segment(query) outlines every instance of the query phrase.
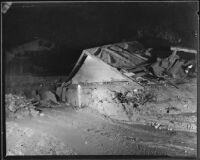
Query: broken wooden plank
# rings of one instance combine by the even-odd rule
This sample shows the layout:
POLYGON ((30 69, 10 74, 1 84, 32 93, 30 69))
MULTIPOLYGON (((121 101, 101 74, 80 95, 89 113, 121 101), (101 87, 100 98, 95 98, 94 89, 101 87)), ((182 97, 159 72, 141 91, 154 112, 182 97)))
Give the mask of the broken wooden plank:
POLYGON ((128 66, 128 64, 132 66, 134 65, 130 60, 123 56, 120 55, 122 54, 119 54, 112 50, 107 48, 105 48, 103 49, 109 53, 107 54, 110 54, 114 56, 115 57, 119 58, 119 60, 124 61, 127 63, 128 66))
MULTIPOLYGON (((125 54, 131 55, 129 56, 133 57, 133 55, 129 53, 129 51, 128 50, 121 47, 117 45, 117 47, 118 47, 124 51, 127 53, 125 54)), ((134 53, 134 57, 135 56, 143 60, 147 61, 148 59, 139 55, 134 53)))
POLYGON ((181 51, 189 53, 197 54, 197 50, 184 47, 176 46, 172 46, 169 48, 173 51, 181 51))

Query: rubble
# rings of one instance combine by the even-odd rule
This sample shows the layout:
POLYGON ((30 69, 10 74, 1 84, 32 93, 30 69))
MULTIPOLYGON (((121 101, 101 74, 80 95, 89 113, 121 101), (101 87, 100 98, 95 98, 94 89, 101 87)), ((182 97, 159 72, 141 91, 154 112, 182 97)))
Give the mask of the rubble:
MULTIPOLYGON (((106 83, 102 85, 96 84, 89 84, 81 86, 81 106, 86 106, 92 108, 96 110, 103 115, 110 118, 117 120, 124 121, 128 123, 136 123, 153 126, 148 123, 152 121, 160 124, 153 128, 159 129, 176 130, 180 130, 196 132, 195 116, 192 118, 191 116, 187 116, 187 120, 185 114, 194 115, 196 111, 196 94, 195 90, 196 86, 196 81, 192 81, 188 83, 179 84, 178 88, 170 86, 151 84, 149 83, 144 89, 136 88, 128 83, 120 82, 110 83, 106 83), (186 127, 191 124, 194 127, 186 127)), ((78 104, 76 99, 77 95, 77 91, 76 87, 72 85, 69 89, 66 96, 68 97, 70 104, 78 104)))
POLYGON ((41 94, 40 99, 41 97, 40 102, 40 104, 38 105, 42 106, 46 106, 49 107, 47 106, 51 107, 52 105, 51 106, 52 103, 58 105, 59 103, 57 100, 56 96, 55 95, 55 94, 50 91, 45 91, 42 93, 41 94))
POLYGON ((31 97, 33 98, 33 102, 34 102, 36 106, 41 107, 45 107, 50 108, 54 106, 56 106, 60 104, 58 101, 58 99, 56 95, 56 93, 54 93, 48 89, 46 88, 40 88, 36 90, 31 91, 33 92, 32 93, 31 97))
POLYGON ((42 107, 47 107, 49 108, 57 106, 61 104, 61 102, 66 102, 66 98, 65 95, 68 87, 71 83, 70 81, 68 82, 62 82, 61 81, 53 83, 54 89, 50 89, 53 88, 47 85, 47 86, 41 84, 37 89, 32 91, 31 97, 32 97, 34 102, 35 102, 37 106, 42 107))
POLYGON ((6 118, 22 119, 26 117, 34 117, 39 115, 40 113, 40 111, 36 109, 36 108, 32 103, 31 99, 27 99, 27 98, 22 96, 10 94, 6 94, 5 97, 6 116, 6 118))
POLYGON ((111 91, 115 93, 115 98, 113 99, 117 99, 120 103, 132 103, 133 107, 136 107, 140 105, 144 105, 147 102, 151 102, 155 101, 156 97, 152 94, 154 93, 150 93, 146 90, 144 90, 138 89, 140 90, 127 91, 123 94, 122 92, 111 91))
POLYGON ((157 61, 152 64, 150 68, 152 69, 152 72, 155 76, 160 77, 170 76, 171 78, 178 79, 184 79, 190 74, 188 73, 197 70, 195 69, 192 70, 192 68, 196 67, 194 61, 190 60, 190 61, 186 59, 182 58, 178 55, 177 56, 177 52, 181 51, 190 53, 195 55, 197 53, 196 50, 189 49, 185 48, 177 47, 171 47, 172 53, 171 55, 163 59, 157 57, 157 61))

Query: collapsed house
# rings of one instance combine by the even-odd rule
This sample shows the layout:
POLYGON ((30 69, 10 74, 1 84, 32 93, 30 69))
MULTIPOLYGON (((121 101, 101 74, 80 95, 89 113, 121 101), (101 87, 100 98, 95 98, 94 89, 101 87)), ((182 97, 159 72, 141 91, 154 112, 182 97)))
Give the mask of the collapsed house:
MULTIPOLYGON (((72 81, 72 84, 76 84, 75 87, 78 87, 77 90, 71 90, 78 93, 70 93, 70 90, 67 92, 66 96, 70 103, 80 106, 90 106, 90 100, 94 99, 98 103, 98 98, 101 102, 101 98, 106 98, 110 93, 114 99, 115 94, 117 94, 116 90, 118 87, 118 92, 121 87, 119 86, 124 86, 124 93, 130 86, 134 91, 134 89, 138 90, 143 88, 141 85, 133 81, 129 75, 123 74, 119 71, 119 68, 134 66, 144 61, 145 59, 139 56, 132 54, 127 55, 126 53, 123 55, 116 53, 115 49, 117 49, 120 53, 120 47, 125 47, 120 45, 126 45, 126 43, 118 45, 120 46, 115 48, 111 46, 105 46, 102 48, 95 48, 87 50, 84 50, 77 63, 73 70, 69 76, 72 81), (97 97, 87 97, 88 94, 92 96, 99 96, 97 97), (110 91, 108 89, 110 85, 110 91), (87 91, 89 93, 83 93, 87 91), (74 94, 77 95, 75 98, 74 94)), ((119 110, 115 110, 116 104, 111 102, 106 104, 102 100, 102 105, 94 105, 94 107, 97 107, 100 112, 106 115, 111 115, 116 116, 121 115, 118 117, 123 117, 125 118, 123 114, 123 110, 118 106, 119 110), (114 110, 118 113, 113 113, 114 110)))
MULTIPOLYGON (((126 42, 103 46, 84 50, 68 78, 72 83, 64 93, 65 99, 71 104, 80 107, 91 107, 104 115, 114 119, 137 123, 150 124, 161 128, 161 125, 156 123, 161 122, 160 117, 164 116, 166 118, 163 122, 169 128, 169 121, 180 130, 187 128, 189 130, 195 130, 196 128, 195 114, 196 110, 196 104, 195 97, 193 93, 188 97, 193 97, 193 100, 184 100, 179 97, 184 97, 186 96, 180 93, 184 91, 178 88, 174 80, 187 79, 187 77, 191 72, 195 74, 195 58, 187 61, 180 57, 177 53, 179 51, 188 52, 195 55, 197 51, 176 47, 172 47, 170 56, 163 58, 157 57, 155 62, 151 62, 148 60, 152 58, 151 49, 145 49, 143 45, 135 41, 133 42, 126 42), (193 118, 189 118, 189 122, 175 123, 172 118, 175 115, 181 113, 191 113, 193 118), (183 107, 182 101, 187 101, 187 107, 183 107), (188 127, 188 123, 191 125, 188 127)), ((190 95, 190 91, 187 91, 186 95, 190 95)), ((179 122, 183 117, 178 118, 177 116, 179 122)))
POLYGON ((25 117, 33 113, 33 116, 40 114, 40 107, 51 107, 58 104, 63 101, 79 108, 89 107, 107 117, 129 123, 135 123, 149 125, 159 129, 170 129, 196 132, 197 89, 196 78, 196 58, 197 52, 191 49, 178 47, 170 47, 165 56, 164 51, 160 50, 159 54, 154 54, 154 48, 146 48, 139 42, 133 41, 113 44, 84 50, 76 64, 64 83, 59 82, 53 91, 49 91, 48 86, 42 86, 37 89, 38 92, 30 92, 34 101, 26 102, 22 97, 19 104, 17 99, 15 104, 9 102, 18 98, 7 96, 8 100, 7 108, 8 114, 12 117, 20 116, 25 117), (187 57, 185 53, 189 54, 187 57), (22 110, 23 115, 20 114, 22 110))

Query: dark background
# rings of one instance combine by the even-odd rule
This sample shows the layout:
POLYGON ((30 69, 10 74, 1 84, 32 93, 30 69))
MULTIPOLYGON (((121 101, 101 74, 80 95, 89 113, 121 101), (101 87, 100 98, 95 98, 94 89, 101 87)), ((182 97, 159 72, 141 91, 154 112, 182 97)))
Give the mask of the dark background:
MULTIPOLYGON (((52 41, 57 45, 49 54, 42 58, 42 55, 32 59, 32 62, 47 69, 49 74, 68 74, 77 60, 83 49, 89 48, 106 44, 118 42, 138 39, 138 31, 145 26, 150 34, 155 27, 161 26, 161 32, 169 31, 174 33, 182 40, 178 45, 197 49, 197 37, 198 31, 197 20, 197 2, 166 2, 156 3, 158 2, 138 3, 134 2, 130 3, 81 3, 75 2, 73 3, 54 3, 50 4, 46 3, 29 3, 23 4, 19 3, 13 4, 6 14, 3 15, 3 51, 8 50, 14 47, 35 39, 40 38, 52 41)), ((142 39, 149 39, 148 35, 142 39)))

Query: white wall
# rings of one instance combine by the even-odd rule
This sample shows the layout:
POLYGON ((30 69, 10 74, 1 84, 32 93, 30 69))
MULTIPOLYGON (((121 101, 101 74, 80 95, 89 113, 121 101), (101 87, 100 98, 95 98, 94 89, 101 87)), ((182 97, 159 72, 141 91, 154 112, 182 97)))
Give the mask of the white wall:
POLYGON ((119 73, 118 73, 111 69, 111 68, 109 65, 102 62, 100 62, 94 58, 90 57, 92 56, 87 56, 86 61, 85 59, 84 63, 76 74, 72 79, 72 83, 76 84, 80 82, 84 83, 101 82, 119 81, 125 81, 126 79, 119 73))

